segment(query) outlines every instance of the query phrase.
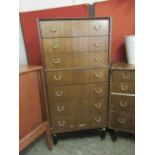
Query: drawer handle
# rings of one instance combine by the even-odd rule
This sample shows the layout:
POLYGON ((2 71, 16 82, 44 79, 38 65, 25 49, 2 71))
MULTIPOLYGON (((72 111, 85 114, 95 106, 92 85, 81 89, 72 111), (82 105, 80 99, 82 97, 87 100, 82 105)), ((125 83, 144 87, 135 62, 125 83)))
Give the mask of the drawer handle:
POLYGON ((63 126, 64 126, 66 122, 64 121, 58 121, 58 125, 62 127, 63 126))
POLYGON ((99 103, 95 103, 94 106, 99 109, 101 108, 102 104, 100 101, 99 103))
POLYGON ((60 106, 57 106, 57 111, 59 112, 64 111, 64 106, 61 106, 61 109, 60 106))
POLYGON ((127 106, 127 102, 125 100, 124 104, 123 101, 120 101, 120 106, 122 107, 126 107, 127 106))
POLYGON ((102 93, 102 89, 101 88, 97 88, 96 87, 95 92, 98 94, 102 93))
POLYGON ((95 116, 94 120, 98 123, 101 122, 101 117, 96 118, 95 116))
POLYGON ((99 30, 101 27, 101 25, 95 25, 94 28, 94 30, 99 30))
POLYGON ((80 124, 77 126, 82 127, 84 127, 88 125, 86 124, 80 124))
POLYGON ((122 79, 127 80, 129 78, 128 75, 128 74, 123 73, 121 74, 122 78, 122 79))
POLYGON ((58 92, 57 90, 56 95, 57 96, 59 97, 63 95, 63 91, 58 92))
POLYGON ((128 90, 128 85, 126 84, 121 84, 121 90, 123 91, 128 90))
POLYGON ((56 81, 60 81, 62 77, 62 75, 57 75, 59 76, 55 75, 54 78, 56 81))
POLYGON ((118 118, 119 123, 123 124, 126 123, 126 119, 124 118, 118 118))
POLYGON ((53 63, 55 64, 59 64, 61 60, 62 59, 52 59, 53 63))
POLYGON ((102 72, 95 72, 96 79, 97 78, 101 78, 102 76, 102 72))
POLYGON ((95 48, 96 47, 99 47, 100 45, 100 43, 94 43, 95 48))
POLYGON ((57 28, 50 28, 50 31, 55 32, 57 31, 57 28))
POLYGON ((53 48, 56 49, 59 47, 59 44, 56 44, 52 45, 53 48))
POLYGON ((96 57, 94 58, 96 62, 98 62, 102 60, 102 57, 96 57))

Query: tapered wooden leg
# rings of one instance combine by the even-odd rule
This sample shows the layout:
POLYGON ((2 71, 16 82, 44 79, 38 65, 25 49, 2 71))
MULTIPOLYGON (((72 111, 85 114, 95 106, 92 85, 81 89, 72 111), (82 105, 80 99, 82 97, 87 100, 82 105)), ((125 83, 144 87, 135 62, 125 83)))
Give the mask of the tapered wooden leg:
POLYGON ((110 134, 112 141, 117 141, 117 131, 115 130, 109 130, 110 132, 110 134))
POLYGON ((106 128, 100 128, 102 129, 98 129, 101 139, 105 139, 106 135, 106 128))
POLYGON ((46 128, 47 144, 50 151, 51 150, 53 146, 53 140, 52 140, 50 128, 48 122, 46 128))

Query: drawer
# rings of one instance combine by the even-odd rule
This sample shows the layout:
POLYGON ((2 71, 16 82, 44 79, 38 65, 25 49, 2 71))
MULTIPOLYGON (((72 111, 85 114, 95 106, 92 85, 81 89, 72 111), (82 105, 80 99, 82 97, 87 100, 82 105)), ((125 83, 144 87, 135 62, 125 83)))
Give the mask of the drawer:
POLYGON ((50 101, 49 105, 50 103, 50 108, 51 116, 57 116, 66 115, 70 114, 71 115, 75 113, 76 111, 76 109, 75 108, 77 103, 74 101, 61 101, 57 102, 53 102, 51 103, 50 101))
POLYGON ((105 114, 103 113, 99 113, 97 114, 91 114, 90 119, 91 117, 90 121, 90 125, 93 127, 107 127, 107 118, 105 114))
POLYGON ((92 52, 103 51, 107 51, 108 49, 108 36, 103 36, 105 37, 87 37, 69 38, 60 38, 46 39, 42 39, 43 45, 44 53, 51 53, 55 52, 60 53, 79 52, 92 52))
POLYGON ((133 93, 134 95, 135 91, 135 83, 133 82, 112 82, 111 87, 111 92, 124 93, 133 93))
POLYGON ((93 53, 95 52, 88 53, 88 52, 86 53, 62 53, 64 54, 56 53, 54 54, 46 53, 44 57, 45 58, 45 62, 46 68, 51 69, 55 69, 72 68, 78 68, 95 67, 105 67, 103 66, 108 65, 108 52, 99 52, 93 53))
POLYGON ((48 38, 63 37, 72 36, 71 27, 71 21, 67 20, 63 21, 59 20, 60 21, 54 20, 56 21, 52 20, 54 21, 41 21, 40 23, 41 37, 44 38, 48 38))
POLYGON ((135 96, 125 95, 111 95, 111 98, 110 109, 116 111, 114 110, 119 111, 121 112, 122 111, 135 112, 135 96))
POLYGON ((92 99, 90 105, 90 113, 93 114, 104 113, 105 115, 106 116, 108 112, 108 97, 106 94, 104 97, 100 98, 92 99))
POLYGON ((74 130, 76 127, 76 119, 74 115, 68 115, 66 116, 54 116, 50 119, 52 119, 52 123, 53 133, 62 132, 74 130))
POLYGON ((109 124, 110 128, 118 130, 123 131, 133 132, 134 130, 134 122, 133 124, 134 120, 134 113, 120 112, 111 112, 110 110, 109 117, 109 124))
POLYGON ((106 20, 75 20, 51 21, 40 21, 41 37, 44 38, 64 37, 68 37, 85 36, 96 36, 109 35, 109 21, 108 19, 106 20))
POLYGON ((135 71, 112 71, 112 81, 135 81, 135 71))
POLYGON ((76 114, 76 124, 78 129, 84 129, 89 127, 89 121, 90 121, 89 117, 89 113, 84 113, 86 114, 76 114))
POLYGON ((105 68, 97 69, 81 69, 75 70, 61 71, 57 71, 47 72, 47 79, 48 85, 52 85, 69 84, 78 84, 82 83, 97 82, 108 81, 108 67, 103 67, 105 68))
POLYGON ((58 86, 48 87, 48 94, 50 102, 55 101, 62 101, 72 99, 82 99, 95 98, 102 97, 108 94, 108 83, 104 82, 106 83, 91 84, 75 85, 62 86, 58 86))

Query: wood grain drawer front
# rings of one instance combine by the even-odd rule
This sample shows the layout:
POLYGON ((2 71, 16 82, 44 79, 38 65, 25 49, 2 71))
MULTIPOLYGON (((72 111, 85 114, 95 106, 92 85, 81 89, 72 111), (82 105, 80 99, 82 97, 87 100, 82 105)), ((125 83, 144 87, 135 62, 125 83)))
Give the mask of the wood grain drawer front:
POLYGON ((108 81, 108 67, 103 67, 105 68, 97 69, 83 69, 77 70, 61 71, 57 71, 47 72, 47 79, 48 85, 52 85, 69 84, 77 84, 93 82, 97 82, 108 81))
POLYGON ((43 45, 44 53, 51 53, 55 52, 60 53, 80 52, 91 52, 104 51, 108 51, 108 36, 103 36, 105 37, 87 37, 69 38, 60 38, 46 39, 42 39, 43 45))
POLYGON ((112 81, 135 81, 135 71, 112 71, 112 81))
POLYGON ((117 130, 124 131, 133 132, 134 130, 134 122, 133 124, 134 120, 134 113, 120 112, 111 112, 110 110, 110 118, 109 122, 110 128, 116 129, 117 130))
POLYGON ((108 107, 108 97, 106 94, 104 97, 100 98, 92 99, 90 105, 89 104, 90 108, 90 113, 92 114, 105 113, 103 114, 107 115, 108 107))
POLYGON ((82 99, 102 97, 108 93, 108 83, 100 83, 96 84, 88 84, 67 86, 60 86, 48 87, 48 93, 50 100, 50 102, 54 101, 72 99, 82 99))
POLYGON ((76 114, 76 122, 77 128, 82 129, 90 127, 89 126, 89 121, 90 121, 89 117, 89 113, 84 113, 86 114, 76 114))
POLYGON ((121 111, 119 112, 123 111, 134 112, 135 110, 135 96, 131 96, 119 95, 111 95, 111 98, 110 109, 116 111, 121 111))
POLYGON ((103 113, 100 113, 96 114, 91 114, 90 119, 91 117, 90 121, 90 125, 94 127, 107 127, 107 119, 106 115, 103 114, 103 113))
POLYGON ((75 20, 51 21, 41 21, 40 24, 41 34, 42 38, 46 38, 61 37, 67 37, 84 36, 96 36, 109 35, 109 21, 108 19, 106 20, 75 20))
POLYGON ((53 133, 58 132, 62 132, 69 131, 73 130, 76 126, 76 119, 74 115, 68 115, 66 116, 58 116, 52 117, 53 133))
POLYGON ((133 93, 134 95, 135 91, 135 86, 134 82, 112 82, 111 91, 111 92, 124 93, 133 93))
POLYGON ((108 52, 94 52, 90 53, 81 53, 83 54, 77 53, 67 53, 59 54, 61 53, 52 54, 46 53, 44 57, 45 57, 45 60, 46 68, 51 69, 55 69, 72 68, 80 68, 97 67, 105 67, 103 66, 108 65, 108 52))
POLYGON ((76 107, 76 102, 74 101, 62 101, 58 102, 54 102, 50 103, 50 105, 51 117, 65 115, 71 114, 70 115, 75 113, 76 111, 75 110, 77 109, 73 109, 76 107))

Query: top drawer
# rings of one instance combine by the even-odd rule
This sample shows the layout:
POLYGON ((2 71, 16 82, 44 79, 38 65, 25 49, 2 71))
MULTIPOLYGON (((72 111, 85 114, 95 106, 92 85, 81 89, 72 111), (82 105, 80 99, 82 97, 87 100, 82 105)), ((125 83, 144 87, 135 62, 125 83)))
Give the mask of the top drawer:
POLYGON ((64 37, 68 37, 85 36, 98 36, 109 35, 109 19, 99 20, 95 19, 93 20, 62 20, 64 21, 58 20, 40 21, 41 37, 44 38, 49 38, 64 37))
POLYGON ((135 71, 131 70, 133 71, 128 71, 126 70, 122 71, 116 70, 118 71, 112 71, 112 81, 135 81, 135 71))

